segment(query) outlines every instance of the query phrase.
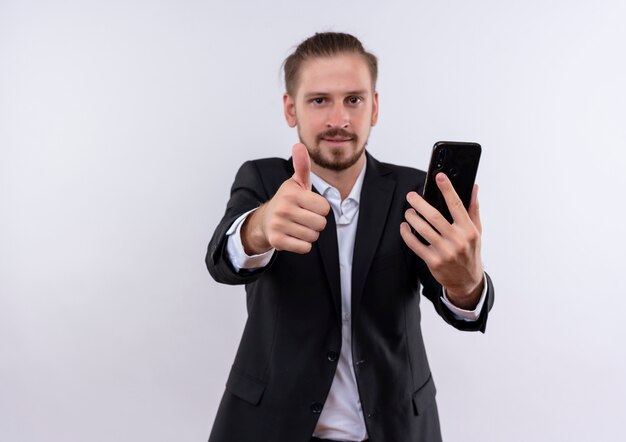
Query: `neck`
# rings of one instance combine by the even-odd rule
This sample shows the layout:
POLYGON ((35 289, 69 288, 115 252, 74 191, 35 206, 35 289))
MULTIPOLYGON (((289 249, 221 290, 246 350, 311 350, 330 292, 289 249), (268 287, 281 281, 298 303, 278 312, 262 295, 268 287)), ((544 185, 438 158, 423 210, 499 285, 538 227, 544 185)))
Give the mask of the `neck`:
POLYGON ((314 163, 311 164, 311 170, 317 175, 340 192, 341 198, 343 201, 349 195, 360 173, 364 166, 366 160, 365 149, 359 159, 355 164, 344 170, 338 171, 324 168, 314 163))

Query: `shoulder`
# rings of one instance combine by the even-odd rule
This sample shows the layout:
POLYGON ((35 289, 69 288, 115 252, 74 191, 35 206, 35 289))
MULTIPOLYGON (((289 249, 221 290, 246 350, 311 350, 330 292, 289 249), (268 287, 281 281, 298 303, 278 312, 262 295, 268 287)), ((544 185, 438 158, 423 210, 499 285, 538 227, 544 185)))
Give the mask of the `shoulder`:
POLYGON ((383 167, 391 169, 396 175, 404 177, 404 176, 408 177, 412 177, 419 176, 425 177, 426 173, 425 171, 416 168, 400 165, 388 163, 380 163, 383 167))
POLYGON ((260 186, 270 192, 278 188, 287 179, 293 175, 293 168, 290 161, 282 158, 261 158, 247 161, 241 165, 237 173, 233 189, 237 187, 258 187, 260 186))
POLYGON ((246 161, 242 164, 240 168, 248 169, 253 168, 261 170, 274 170, 281 169, 289 167, 289 161, 285 159, 276 157, 271 157, 269 158, 264 158, 254 159, 246 161))
POLYGON ((289 174, 289 175, 293 174, 293 168, 290 160, 285 159, 276 157, 269 158, 263 158, 251 160, 247 161, 243 166, 253 167, 262 173, 268 172, 269 173, 279 173, 283 172, 289 174))
POLYGON ((383 162, 379 161, 368 153, 368 168, 371 168, 379 174, 383 176, 388 176, 393 178, 404 187, 417 188, 423 186, 426 175, 425 171, 413 167, 383 162))

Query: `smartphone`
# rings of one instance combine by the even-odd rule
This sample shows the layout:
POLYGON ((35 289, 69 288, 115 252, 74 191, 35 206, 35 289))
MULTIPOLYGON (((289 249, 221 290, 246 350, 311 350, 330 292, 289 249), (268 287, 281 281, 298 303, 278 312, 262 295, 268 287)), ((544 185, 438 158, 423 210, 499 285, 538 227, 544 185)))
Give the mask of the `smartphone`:
MULTIPOLYGON (((424 199, 435 208, 452 224, 453 220, 444 198, 436 183, 435 178, 438 172, 446 173, 467 211, 469 206, 481 154, 481 147, 478 143, 468 142, 460 142, 440 141, 434 144, 432 152, 423 193, 424 199)), ((414 231, 419 240, 428 245, 427 241, 414 231)))
POLYGON ((423 198, 434 207, 452 224, 453 220, 443 196, 436 183, 435 178, 438 173, 442 172, 446 174, 463 203, 464 207, 468 209, 477 172, 482 149, 478 143, 468 142, 460 142, 440 141, 434 144, 432 152, 423 193, 423 198))

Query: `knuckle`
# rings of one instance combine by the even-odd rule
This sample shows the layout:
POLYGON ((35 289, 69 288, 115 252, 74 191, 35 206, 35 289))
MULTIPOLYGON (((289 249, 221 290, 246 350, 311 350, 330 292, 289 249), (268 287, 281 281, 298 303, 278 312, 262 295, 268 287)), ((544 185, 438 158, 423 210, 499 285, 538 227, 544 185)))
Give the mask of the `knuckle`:
POLYGON ((434 257, 430 260, 429 265, 429 266, 433 271, 437 271, 442 268, 443 264, 442 259, 438 257, 434 257))
POLYGON ((272 218, 268 223, 268 231, 272 234, 276 235, 281 231, 282 227, 282 223, 280 222, 280 218, 272 218))
POLYGON ((297 194, 296 194, 292 192, 288 192, 283 195, 283 202, 289 205, 291 205, 296 204, 297 200, 297 194))
POLYGON ((467 238, 470 244, 474 245, 478 244, 478 243, 480 239, 480 234, 477 229, 471 229, 467 236, 467 238))
POLYGON ((446 250, 441 253, 441 265, 443 265, 451 263, 455 261, 456 259, 456 253, 450 250, 446 250))
POLYGON ((268 242, 273 246, 278 249, 281 245, 282 243, 281 239, 281 235, 280 235, 274 231, 270 231, 267 237, 268 238, 268 242))
POLYGON ((471 250, 471 246, 469 242, 463 242, 458 246, 457 251, 457 253, 455 257, 456 259, 456 256, 467 256, 469 255, 471 250))
POLYGON ((288 215, 288 210, 283 206, 279 206, 278 208, 277 206, 274 212, 277 217, 284 218, 288 215))

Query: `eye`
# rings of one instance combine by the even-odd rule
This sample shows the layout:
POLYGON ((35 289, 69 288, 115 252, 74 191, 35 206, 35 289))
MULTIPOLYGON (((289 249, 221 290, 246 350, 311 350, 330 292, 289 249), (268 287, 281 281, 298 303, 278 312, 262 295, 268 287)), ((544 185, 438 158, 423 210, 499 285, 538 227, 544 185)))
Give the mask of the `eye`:
POLYGON ((352 105, 356 105, 362 102, 362 98, 357 96, 351 96, 347 98, 347 102, 352 105))
POLYGON ((312 99, 311 98, 311 103, 315 105, 319 105, 324 104, 326 100, 325 99, 324 97, 317 97, 312 99))

